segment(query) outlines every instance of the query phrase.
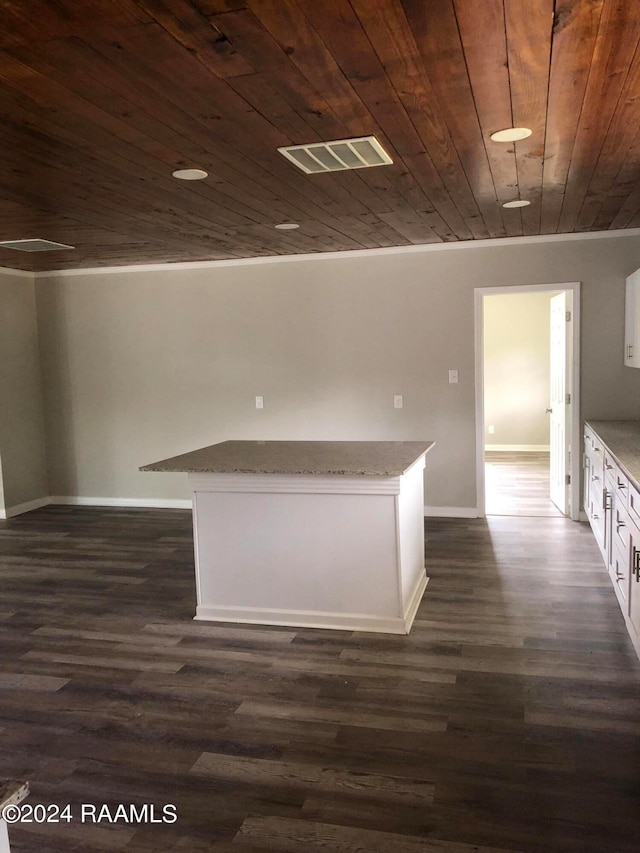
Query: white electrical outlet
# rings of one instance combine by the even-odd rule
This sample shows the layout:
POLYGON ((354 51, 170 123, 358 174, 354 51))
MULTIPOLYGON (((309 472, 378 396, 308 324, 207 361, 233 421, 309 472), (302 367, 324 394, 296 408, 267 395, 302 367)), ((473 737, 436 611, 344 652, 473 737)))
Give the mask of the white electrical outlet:
POLYGON ((264 407, 264 400, 263 396, 256 396, 255 399, 255 405, 256 409, 263 409, 264 407))
POLYGON ((403 395, 394 395, 394 408, 398 409, 402 409, 403 407, 403 395))
POLYGON ((494 434, 495 432, 495 426, 491 424, 487 427, 489 435, 490 434, 494 434))
POLYGON ((448 374, 449 376, 449 382, 450 384, 454 384, 458 383, 458 370, 449 370, 448 374))

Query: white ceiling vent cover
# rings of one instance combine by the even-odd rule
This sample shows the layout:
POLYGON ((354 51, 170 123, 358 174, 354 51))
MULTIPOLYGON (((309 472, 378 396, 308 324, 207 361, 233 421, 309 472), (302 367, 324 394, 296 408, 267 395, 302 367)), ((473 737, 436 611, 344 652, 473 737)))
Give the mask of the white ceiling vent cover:
POLYGON ((74 249, 76 247, 43 239, 19 239, 21 240, 0 241, 0 248, 11 249, 28 252, 35 252, 70 249, 74 249))
POLYGON ((392 160, 373 135, 357 138, 283 147, 277 149, 306 174, 338 171, 386 165, 392 164, 392 160))

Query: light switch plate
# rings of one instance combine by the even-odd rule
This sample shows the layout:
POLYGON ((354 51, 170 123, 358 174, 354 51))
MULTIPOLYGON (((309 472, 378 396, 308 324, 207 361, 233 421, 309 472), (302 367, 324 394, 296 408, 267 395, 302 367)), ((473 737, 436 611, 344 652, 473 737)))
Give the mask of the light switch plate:
POLYGON ((264 407, 264 400, 263 396, 256 396, 255 399, 255 405, 256 409, 263 409, 264 407))
POLYGON ((394 408, 398 409, 402 409, 403 407, 403 395, 394 395, 394 408))
POLYGON ((458 383, 458 370, 449 370, 449 383, 452 384, 458 383))

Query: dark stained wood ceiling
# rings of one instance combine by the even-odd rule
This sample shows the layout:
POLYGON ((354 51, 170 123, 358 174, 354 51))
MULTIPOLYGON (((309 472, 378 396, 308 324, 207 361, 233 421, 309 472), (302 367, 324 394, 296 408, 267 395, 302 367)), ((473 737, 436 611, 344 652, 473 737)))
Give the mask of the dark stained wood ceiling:
POLYGON ((251 257, 636 227, 640 222, 640 5, 638 0, 319 0, 0 0, 0 240, 42 238, 75 245, 77 250, 38 254, 0 250, 0 265, 26 270, 251 257), (393 166, 306 176, 275 150, 280 146, 374 134, 393 158, 393 166), (532 128, 532 137, 516 143, 492 143, 490 133, 513 125, 532 128), (172 170, 190 167, 204 168, 210 176, 201 182, 175 181, 172 170), (519 196, 531 201, 530 207, 507 210, 501 204, 519 196), (298 231, 277 231, 275 223, 299 222, 298 231))

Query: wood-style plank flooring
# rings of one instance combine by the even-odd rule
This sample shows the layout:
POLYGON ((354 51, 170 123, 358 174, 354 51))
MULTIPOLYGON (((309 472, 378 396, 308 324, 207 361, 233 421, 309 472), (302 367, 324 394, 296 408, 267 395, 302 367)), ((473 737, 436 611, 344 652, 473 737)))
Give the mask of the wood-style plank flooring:
POLYGON ((485 512, 490 515, 530 516, 543 517, 561 517, 561 513, 549 498, 549 452, 485 451, 485 512))
POLYGON ((427 521, 427 573, 432 577, 409 637, 347 632, 195 623, 191 519, 184 511, 49 507, 0 523, 0 776, 31 781, 30 804, 72 804, 73 822, 11 826, 14 853, 262 851, 376 853, 637 853, 640 846, 640 669, 589 527, 560 518, 437 519, 427 521), (81 823, 80 803, 154 805, 176 804, 177 823, 81 823))

